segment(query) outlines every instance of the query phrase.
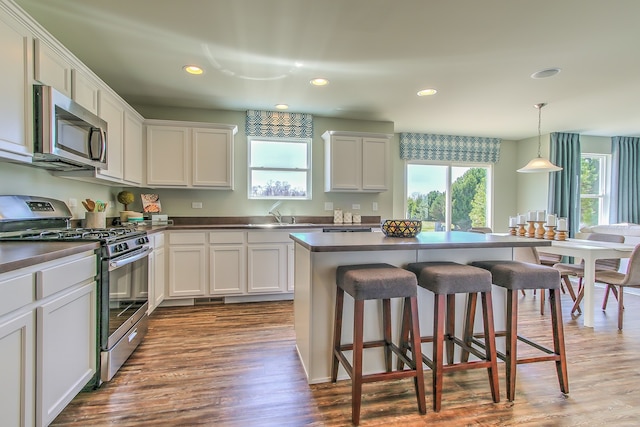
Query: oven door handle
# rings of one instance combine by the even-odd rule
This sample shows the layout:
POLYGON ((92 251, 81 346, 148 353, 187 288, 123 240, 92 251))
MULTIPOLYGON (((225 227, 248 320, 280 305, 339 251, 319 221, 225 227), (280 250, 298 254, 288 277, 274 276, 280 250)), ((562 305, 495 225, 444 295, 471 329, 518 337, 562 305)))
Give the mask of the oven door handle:
POLYGON ((122 258, 109 261, 109 271, 111 271, 126 265, 137 261, 147 256, 153 251, 153 247, 144 247, 140 252, 130 256, 126 256, 122 258))

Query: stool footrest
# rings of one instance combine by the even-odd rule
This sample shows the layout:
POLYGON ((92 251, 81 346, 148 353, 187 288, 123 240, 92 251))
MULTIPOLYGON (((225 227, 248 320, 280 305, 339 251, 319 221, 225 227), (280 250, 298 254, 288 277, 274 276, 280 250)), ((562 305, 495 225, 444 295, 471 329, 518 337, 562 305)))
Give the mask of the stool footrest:
MULTIPOLYGON (((363 348, 371 348, 387 346, 398 358, 402 359, 404 363, 412 369, 406 370, 402 370, 372 374, 362 375, 362 383, 410 377, 416 377, 416 370, 415 363, 408 359, 394 343, 385 344, 384 340, 379 341, 372 341, 363 343, 363 348)), ((353 368, 351 363, 344 354, 343 351, 353 350, 353 344, 340 345, 340 351, 334 350, 334 355, 339 359, 350 378, 353 378, 353 368)))
MULTIPOLYGON (((517 359, 517 364, 532 363, 538 361, 546 361, 544 360, 555 361, 560 360, 560 356, 555 353, 554 351, 531 340, 518 334, 517 339, 549 355, 550 356, 537 356, 517 359)), ((483 349, 485 348, 484 343, 476 338, 482 338, 484 334, 474 334, 470 343, 483 349)), ((506 355, 498 350, 497 355, 499 359, 506 361, 506 355)), ((505 332, 500 332, 501 336, 505 336, 505 332)), ((475 352, 469 351, 472 353, 477 356, 475 352)), ((498 332, 496 332, 496 336, 498 336, 498 332)))

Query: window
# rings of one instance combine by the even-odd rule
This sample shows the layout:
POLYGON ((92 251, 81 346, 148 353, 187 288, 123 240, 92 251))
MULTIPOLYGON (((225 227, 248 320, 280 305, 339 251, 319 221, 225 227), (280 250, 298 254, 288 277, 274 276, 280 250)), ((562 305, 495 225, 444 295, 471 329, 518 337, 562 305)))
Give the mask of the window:
POLYGON ((490 166, 477 165, 430 164, 418 162, 408 162, 406 167, 407 191, 407 204, 406 208, 407 218, 423 219, 423 231, 467 230, 472 227, 485 227, 490 226, 490 166))
POLYGON ((594 154, 582 153, 581 158, 580 195, 580 228, 609 222, 607 212, 608 208, 607 185, 606 179, 607 175, 607 166, 608 156, 603 154, 594 154))
POLYGON ((311 139, 303 139, 263 138, 253 137, 249 139, 248 195, 250 199, 311 199, 311 139))

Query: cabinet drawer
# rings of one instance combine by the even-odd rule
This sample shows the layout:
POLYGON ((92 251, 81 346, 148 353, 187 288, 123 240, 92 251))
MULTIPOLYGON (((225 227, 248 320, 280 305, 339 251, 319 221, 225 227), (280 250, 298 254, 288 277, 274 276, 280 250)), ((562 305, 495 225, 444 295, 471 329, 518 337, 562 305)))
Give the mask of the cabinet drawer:
POLYGON ((66 288, 89 279, 93 280, 97 273, 97 266, 96 255, 78 259, 53 267, 37 272, 37 278, 36 295, 39 300, 60 291, 66 288))
POLYGON ((294 231, 248 231, 247 237, 248 243, 286 243, 293 242, 288 235, 294 231))
POLYGON ((169 242, 171 245, 178 244, 205 244, 205 233, 171 233, 169 236, 169 242))
POLYGON ((27 305, 35 300, 34 274, 26 274, 10 279, 0 281, 0 295, 3 295, 0 299, 0 316, 27 305))
POLYGON ((231 231, 227 232, 209 232, 209 242, 212 244, 240 244, 244 243, 244 239, 245 231, 231 231))

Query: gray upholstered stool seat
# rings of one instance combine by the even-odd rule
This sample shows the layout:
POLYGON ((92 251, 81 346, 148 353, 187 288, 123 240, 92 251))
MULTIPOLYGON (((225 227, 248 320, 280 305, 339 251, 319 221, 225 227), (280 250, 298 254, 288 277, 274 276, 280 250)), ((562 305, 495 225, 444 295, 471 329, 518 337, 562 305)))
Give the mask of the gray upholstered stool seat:
MULTIPOLYGON (((447 371, 481 368, 487 368, 493 401, 499 403, 499 386, 493 320, 491 289, 491 275, 488 271, 467 265, 450 262, 422 262, 409 264, 406 268, 418 277, 418 285, 434 293, 434 325, 433 336, 420 336, 420 343, 433 342, 433 353, 431 359, 423 354, 421 359, 432 370, 433 404, 434 411, 439 411, 441 407, 443 380, 443 373, 447 371), (455 336, 455 294, 468 294, 467 304, 475 307, 479 293, 482 299, 485 345, 485 351, 481 352, 468 346, 466 342, 455 336), (454 363, 455 344, 473 354, 481 360, 472 362, 454 363), (446 346, 447 365, 444 365, 443 354, 446 346)), ((401 352, 413 351, 416 347, 408 342, 409 332, 404 326, 401 335, 401 352)), ((465 329, 473 324, 473 320, 465 319, 465 329)), ((403 362, 398 361, 400 368, 403 362)), ((472 311, 468 308, 467 313, 472 311)))
POLYGON ((336 271, 336 299, 333 344, 332 371, 332 381, 336 382, 340 362, 352 380, 352 423, 359 424, 363 383, 412 377, 420 413, 426 413, 423 371, 419 352, 412 354, 411 360, 392 342, 390 298, 404 298, 403 323, 411 332, 412 342, 416 349, 420 344, 420 338, 417 302, 417 281, 415 275, 403 269, 384 263, 339 266, 336 271), (383 340, 364 342, 364 304, 366 300, 382 300, 383 340), (385 372, 363 375, 362 371, 363 348, 384 347, 385 372), (342 318, 345 292, 354 298, 354 311, 353 344, 341 344, 342 326, 342 318), (411 369, 392 371, 392 353, 410 367, 411 369), (352 350, 352 364, 343 352, 352 350))
POLYGON ((560 277, 559 273, 556 269, 536 264, 505 260, 506 261, 475 261, 471 265, 490 271, 494 285, 514 290, 539 289, 555 289, 560 287, 560 277))
MULTIPOLYGON (((523 262, 507 260, 497 260, 495 261, 474 261, 471 265, 490 271, 494 285, 507 289, 507 308, 506 331, 495 332, 499 336, 506 336, 506 354, 498 353, 498 357, 505 361, 506 369, 506 375, 507 397, 510 402, 515 399, 516 364, 550 361, 554 360, 561 391, 565 394, 569 392, 560 296, 560 276, 559 271, 551 267, 523 262), (524 289, 548 289, 551 312, 551 318, 553 342, 553 350, 539 344, 518 334, 518 292, 524 289), (541 356, 530 356, 518 359, 517 352, 517 344, 518 340, 542 352, 541 356)), ((477 339, 479 335, 465 335, 465 341, 472 345, 483 347, 483 343, 477 339)), ((463 354, 464 360, 469 354, 463 354)), ((473 318, 473 311, 468 317, 473 318)))

